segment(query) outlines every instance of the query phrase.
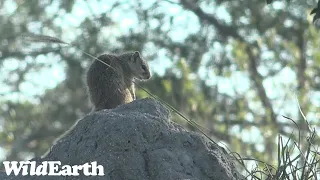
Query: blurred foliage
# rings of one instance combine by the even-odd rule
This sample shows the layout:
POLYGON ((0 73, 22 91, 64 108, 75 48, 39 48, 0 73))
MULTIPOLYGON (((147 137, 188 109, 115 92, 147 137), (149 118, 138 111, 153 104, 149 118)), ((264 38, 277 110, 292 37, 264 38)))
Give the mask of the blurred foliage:
MULTIPOLYGON (((0 148, 5 160, 19 160, 42 155, 50 146, 55 139, 91 110, 86 91, 84 80, 85 73, 92 59, 81 52, 83 50, 95 55, 105 52, 119 53, 132 50, 141 51, 143 55, 150 63, 153 74, 152 80, 141 84, 151 92, 167 102, 191 119, 205 127, 204 131, 218 141, 224 142, 233 150, 244 156, 252 156, 270 163, 275 163, 277 137, 279 133, 284 137, 289 137, 297 128, 294 123, 281 117, 283 115, 296 119, 302 134, 306 134, 308 129, 305 122, 301 116, 294 96, 297 95, 301 108, 314 127, 319 128, 320 82, 319 32, 313 24, 309 14, 317 1, 279 1, 266 5, 265 1, 257 0, 222 1, 196 0, 153 0, 148 2, 139 0, 127 1, 112 1, 100 0, 92 2, 85 0, 73 1, 51 0, 2 0, 0 4, 0 89, 0 148), (75 47, 65 48, 55 45, 35 44, 27 44, 21 41, 22 33, 34 33, 54 36, 73 43, 75 47)), ((191 129, 182 119, 174 114, 173 119, 191 129)), ((138 97, 145 97, 147 93, 137 90, 138 97)))

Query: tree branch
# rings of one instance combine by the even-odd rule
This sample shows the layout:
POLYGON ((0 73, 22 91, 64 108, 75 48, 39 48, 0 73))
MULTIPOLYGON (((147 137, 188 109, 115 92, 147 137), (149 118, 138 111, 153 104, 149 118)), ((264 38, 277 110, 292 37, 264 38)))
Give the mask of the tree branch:
POLYGON ((244 42, 244 40, 235 30, 234 31, 235 27, 225 25, 220 22, 212 15, 206 13, 199 7, 197 3, 191 2, 193 0, 183 0, 179 1, 181 2, 183 7, 191 11, 198 16, 200 21, 214 25, 215 27, 219 32, 221 34, 227 37, 230 36, 243 42, 244 42))
MULTIPOLYGON (((247 45, 246 52, 248 54, 249 60, 249 71, 251 78, 251 79, 254 83, 254 85, 258 92, 258 95, 263 105, 266 109, 267 114, 271 119, 271 121, 275 124, 277 124, 276 119, 276 115, 274 111, 271 103, 268 97, 267 97, 265 89, 262 84, 263 78, 259 72, 257 70, 258 64, 257 66, 256 58, 253 53, 252 50, 255 46, 251 44, 244 40, 244 38, 240 36, 236 30, 237 28, 235 27, 226 25, 220 22, 212 15, 206 13, 199 7, 197 3, 193 2, 191 1, 193 0, 180 0, 181 3, 183 7, 191 11, 198 16, 199 20, 203 22, 203 23, 207 23, 211 24, 215 26, 219 33, 227 37, 232 37, 247 45)), ((259 48, 256 44, 255 47, 259 48)))
POLYGON ((305 82, 306 78, 305 77, 305 71, 307 66, 306 63, 305 46, 304 37, 304 30, 301 31, 301 32, 297 34, 298 40, 297 39, 297 43, 299 50, 299 60, 297 70, 298 68, 298 73, 297 71, 298 77, 298 91, 300 91, 304 89, 305 87, 305 82))

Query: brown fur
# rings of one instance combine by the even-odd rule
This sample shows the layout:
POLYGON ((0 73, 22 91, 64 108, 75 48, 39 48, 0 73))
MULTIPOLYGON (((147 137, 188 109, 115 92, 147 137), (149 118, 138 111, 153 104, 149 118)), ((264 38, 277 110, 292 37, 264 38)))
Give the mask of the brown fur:
POLYGON ((151 76, 147 62, 143 60, 138 52, 132 52, 119 55, 105 54, 101 55, 97 58, 108 64, 114 68, 111 68, 95 59, 93 63, 92 63, 87 73, 87 87, 90 99, 94 107, 94 111, 98 111, 104 109, 111 109, 117 107, 118 105, 125 104, 131 102, 135 99, 135 90, 133 80, 136 79, 145 80, 150 78, 151 76))

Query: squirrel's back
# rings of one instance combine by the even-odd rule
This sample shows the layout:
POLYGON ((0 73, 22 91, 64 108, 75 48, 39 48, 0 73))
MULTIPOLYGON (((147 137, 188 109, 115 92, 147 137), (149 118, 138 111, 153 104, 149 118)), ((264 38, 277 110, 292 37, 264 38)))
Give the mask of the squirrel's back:
POLYGON ((143 60, 138 52, 132 52, 119 55, 105 54, 100 55, 91 65, 87 73, 87 87, 89 95, 90 100, 94 107, 94 112, 103 109, 109 109, 117 107, 119 105, 131 102, 135 99, 134 83, 132 81, 135 79, 145 80, 150 78, 151 76, 147 62, 143 60), (110 67, 100 62, 100 60, 111 66, 110 67))

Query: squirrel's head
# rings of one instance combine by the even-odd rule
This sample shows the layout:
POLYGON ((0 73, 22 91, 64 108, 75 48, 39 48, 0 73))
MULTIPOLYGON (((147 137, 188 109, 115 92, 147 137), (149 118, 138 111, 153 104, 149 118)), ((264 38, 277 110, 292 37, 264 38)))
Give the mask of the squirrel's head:
POLYGON ((145 80, 150 79, 151 75, 148 64, 145 60, 143 60, 139 52, 137 51, 136 51, 132 53, 129 59, 129 63, 128 64, 132 72, 134 77, 141 80, 145 80))

